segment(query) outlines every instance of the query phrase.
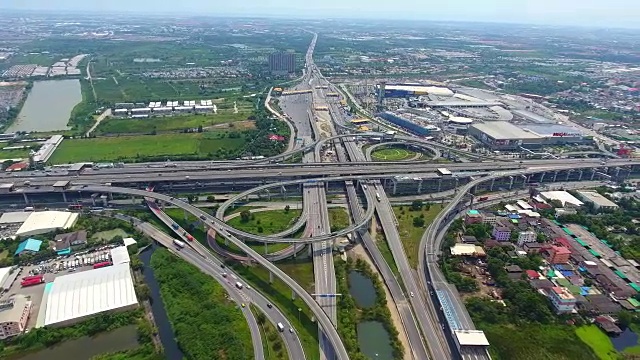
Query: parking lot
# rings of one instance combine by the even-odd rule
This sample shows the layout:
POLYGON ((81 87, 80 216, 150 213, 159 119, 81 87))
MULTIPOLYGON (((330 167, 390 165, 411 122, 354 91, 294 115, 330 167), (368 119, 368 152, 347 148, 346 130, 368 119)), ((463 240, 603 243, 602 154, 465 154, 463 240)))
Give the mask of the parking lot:
POLYGON ((38 316, 42 303, 45 285, 53 281, 56 277, 66 275, 71 273, 92 270, 94 264, 111 260, 109 251, 110 247, 101 247, 100 250, 89 252, 83 251, 76 254, 66 256, 62 256, 43 262, 34 265, 22 267, 18 276, 9 289, 0 296, 0 300, 5 300, 14 295, 18 294, 30 297, 32 302, 32 308, 30 317, 26 327, 29 329, 33 328, 36 324, 38 316), (24 287, 21 286, 21 279, 31 275, 43 275, 46 283, 24 287))

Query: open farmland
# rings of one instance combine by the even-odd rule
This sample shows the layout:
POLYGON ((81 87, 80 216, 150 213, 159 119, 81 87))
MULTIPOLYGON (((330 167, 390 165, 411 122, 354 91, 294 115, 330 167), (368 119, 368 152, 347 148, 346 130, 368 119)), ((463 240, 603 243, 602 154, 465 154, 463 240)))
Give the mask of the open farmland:
POLYGON ((173 134, 132 136, 106 137, 86 139, 75 139, 65 140, 55 152, 50 160, 52 164, 71 163, 85 161, 120 161, 129 162, 171 159, 196 159, 215 158, 227 155, 233 156, 246 143, 244 138, 228 138, 225 132, 209 132, 207 133, 173 134))
POLYGON ((246 120, 251 116, 251 112, 242 111, 235 114, 231 111, 219 111, 218 114, 198 114, 180 115, 165 117, 155 117, 147 119, 109 119, 102 122, 95 132, 98 134, 145 134, 176 131, 177 130, 198 128, 200 125, 204 128, 212 126, 246 120))

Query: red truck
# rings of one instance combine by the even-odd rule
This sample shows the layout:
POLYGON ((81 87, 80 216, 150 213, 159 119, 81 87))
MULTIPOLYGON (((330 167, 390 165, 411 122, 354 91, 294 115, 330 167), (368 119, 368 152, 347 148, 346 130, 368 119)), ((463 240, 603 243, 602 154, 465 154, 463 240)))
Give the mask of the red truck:
POLYGON ((194 237, 192 235, 188 234, 187 233, 186 237, 189 242, 193 242, 194 241, 194 237))
POLYGON ((32 286, 44 283, 44 276, 40 275, 41 276, 34 276, 36 277, 31 276, 22 280, 21 282, 21 286, 24 287, 32 286))
POLYGON ((111 262, 107 261, 103 262, 97 263, 93 265, 93 269, 102 268, 102 267, 111 266, 112 264, 111 262))
POLYGON ((488 200, 488 196, 485 196, 477 198, 477 201, 484 201, 488 200))

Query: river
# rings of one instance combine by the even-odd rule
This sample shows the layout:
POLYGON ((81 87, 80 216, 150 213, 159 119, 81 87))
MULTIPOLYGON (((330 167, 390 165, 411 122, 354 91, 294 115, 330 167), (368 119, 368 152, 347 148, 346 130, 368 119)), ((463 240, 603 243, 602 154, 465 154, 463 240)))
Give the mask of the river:
POLYGON ((59 131, 68 129, 67 125, 72 111, 75 106, 82 101, 81 87, 79 79, 71 79, 69 80, 60 80, 38 81, 34 82, 33 86, 17 118, 12 125, 8 128, 7 132, 25 131, 30 132, 36 131, 41 132, 59 131))
POLYGON ((150 290, 150 301, 153 315, 158 329, 158 333, 167 359, 183 359, 184 356, 178 345, 161 297, 159 285, 154 275, 153 270, 150 265, 151 256, 158 246, 154 244, 151 247, 140 254, 140 258, 144 265, 144 279, 150 290))
POLYGON ((139 346, 137 339, 137 329, 135 325, 129 325, 109 332, 100 334, 94 337, 87 336, 72 340, 66 341, 58 345, 38 351, 16 359, 17 360, 67 360, 71 359, 76 360, 87 360, 94 356, 101 354, 126 350, 135 348, 139 346))

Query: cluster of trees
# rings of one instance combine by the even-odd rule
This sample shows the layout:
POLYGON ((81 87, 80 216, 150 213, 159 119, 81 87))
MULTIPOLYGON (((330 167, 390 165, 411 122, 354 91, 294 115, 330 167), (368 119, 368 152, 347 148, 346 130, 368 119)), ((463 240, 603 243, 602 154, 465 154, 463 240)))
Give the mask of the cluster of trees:
POLYGON ((59 328, 54 327, 50 328, 49 327, 35 328, 25 334, 5 340, 0 349, 0 358, 6 358, 18 354, 53 346, 66 340, 78 338, 84 336, 92 336, 128 325, 138 324, 138 337, 140 342, 150 342, 150 327, 144 318, 144 313, 142 309, 137 309, 124 312, 107 314, 103 313, 72 326, 59 328))
POLYGON ((200 271, 192 265, 172 255, 166 249, 159 249, 152 255, 151 266, 158 281, 162 298, 169 318, 172 324, 179 346, 188 359, 211 359, 216 358, 234 360, 247 359, 253 359, 253 350, 249 329, 240 309, 239 305, 228 299, 225 290, 210 277, 200 271))
POLYGON ((366 360, 367 358, 360 350, 357 333, 357 324, 363 321, 376 321, 381 322, 390 336, 390 343, 393 349, 393 353, 394 359, 402 359, 404 354, 404 350, 399 340, 399 334, 391 319, 391 315, 387 307, 386 297, 383 284, 366 262, 361 259, 354 260, 348 257, 347 262, 335 262, 335 268, 338 290, 342 295, 338 301, 338 319, 339 323, 338 330, 351 359, 358 360, 366 360), (368 308, 359 308, 353 298, 349 293, 348 274, 352 271, 356 271, 372 280, 376 294, 376 301, 374 305, 368 308))

